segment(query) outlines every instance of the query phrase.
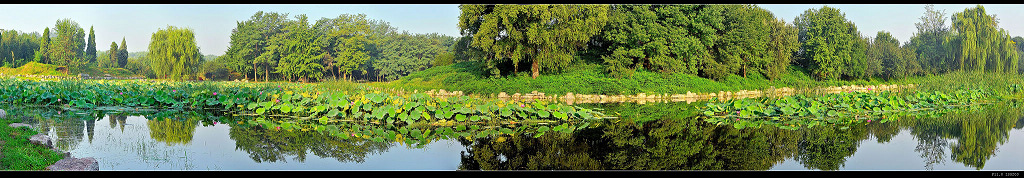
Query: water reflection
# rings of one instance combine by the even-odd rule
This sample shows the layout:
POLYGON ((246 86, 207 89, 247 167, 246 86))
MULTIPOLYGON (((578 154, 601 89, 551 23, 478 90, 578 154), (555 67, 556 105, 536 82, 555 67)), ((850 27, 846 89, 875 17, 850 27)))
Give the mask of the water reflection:
POLYGON ((863 141, 873 138, 879 143, 888 143, 903 130, 909 130, 918 143, 914 150, 923 158, 925 170, 933 170, 935 165, 950 160, 980 170, 998 151, 998 147, 1006 142, 1011 128, 1021 128, 1022 113, 1019 106, 1007 103, 969 108, 948 113, 916 116, 903 116, 898 120, 885 123, 855 124, 845 128, 837 126, 822 126, 791 131, 771 127, 736 129, 728 125, 718 126, 706 123, 692 117, 691 113, 671 111, 685 111, 685 104, 671 104, 660 106, 618 106, 604 107, 608 113, 620 113, 623 119, 606 121, 599 127, 571 134, 558 134, 546 135, 539 138, 525 137, 515 137, 481 138, 461 141, 467 152, 462 154, 460 169, 473 170, 546 170, 550 169, 599 170, 766 170, 791 158, 806 168, 818 170, 838 170, 844 168, 848 159, 855 154, 863 141), (947 158, 946 149, 951 152, 947 158))
MULTIPOLYGON (((771 170, 787 162, 800 165, 793 167, 820 170, 843 170, 855 154, 873 154, 862 149, 862 144, 895 142, 904 130, 917 142, 911 154, 921 158, 924 167, 911 169, 933 170, 940 165, 953 162, 975 169, 983 169, 1000 151, 999 147, 1010 141, 1010 130, 1024 127, 1024 114, 1019 103, 1004 103, 958 109, 950 112, 903 116, 885 123, 854 124, 847 127, 828 125, 792 130, 769 127, 736 129, 730 125, 715 125, 696 118, 695 103, 627 104, 584 106, 603 108, 605 113, 614 113, 621 118, 594 122, 592 127, 571 133, 549 132, 539 137, 517 134, 482 137, 456 137, 465 150, 460 155, 458 169, 467 170, 771 170)), ((201 112, 168 111, 157 113, 127 113, 100 111, 74 112, 51 108, 11 110, 27 123, 54 137, 57 149, 74 150, 81 145, 97 144, 104 149, 134 149, 143 160, 160 160, 143 164, 162 164, 180 159, 204 159, 187 156, 203 143, 204 137, 227 137, 213 140, 227 145, 223 153, 215 151, 206 156, 242 154, 238 158, 257 163, 305 162, 313 156, 343 163, 365 163, 375 155, 386 153, 401 138, 379 143, 363 138, 344 138, 324 132, 266 128, 247 122, 252 118, 238 118, 201 112), (102 143, 120 139, 127 140, 122 143, 102 143), (148 138, 135 138, 134 132, 148 138)), ((384 128, 368 128, 361 131, 365 134, 384 128)), ((424 150, 423 154, 441 154, 424 150)))
POLYGON ((266 129, 259 127, 248 127, 232 125, 229 135, 231 139, 236 141, 235 148, 249 153, 249 157, 256 162, 275 162, 280 161, 287 162, 286 158, 291 156, 293 160, 301 162, 305 161, 307 152, 323 158, 333 158, 341 162, 355 162, 359 163, 364 162, 366 156, 370 154, 379 154, 385 151, 392 145, 391 143, 375 142, 359 139, 344 139, 313 131, 291 131, 266 129))

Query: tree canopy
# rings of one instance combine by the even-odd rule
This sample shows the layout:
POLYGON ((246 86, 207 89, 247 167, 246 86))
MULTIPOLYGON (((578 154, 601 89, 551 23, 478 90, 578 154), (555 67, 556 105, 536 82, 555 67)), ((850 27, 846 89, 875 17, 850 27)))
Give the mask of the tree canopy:
POLYGON ((576 51, 584 48, 591 37, 599 33, 601 28, 608 22, 608 5, 460 5, 459 28, 461 34, 473 37, 472 45, 492 55, 486 59, 487 67, 491 69, 493 74, 499 73, 496 67, 498 63, 510 61, 517 71, 520 62, 531 62, 531 76, 536 79, 541 69, 554 70, 567 67, 573 59, 576 51))
POLYGON ((196 45, 194 33, 191 29, 169 26, 165 29, 160 29, 152 35, 147 56, 150 61, 150 65, 157 77, 161 78, 182 79, 192 79, 197 77, 197 73, 202 57, 199 51, 199 47, 196 45))

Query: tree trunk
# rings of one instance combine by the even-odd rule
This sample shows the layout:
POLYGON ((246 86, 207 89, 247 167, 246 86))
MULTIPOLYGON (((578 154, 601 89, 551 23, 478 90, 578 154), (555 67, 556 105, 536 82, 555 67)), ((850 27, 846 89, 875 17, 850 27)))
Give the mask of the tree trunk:
POLYGON ((534 59, 531 67, 532 73, 532 78, 535 79, 539 76, 539 65, 538 60, 534 59))
POLYGON ((744 79, 745 78, 747 77, 747 66, 745 65, 743 65, 742 70, 744 79))

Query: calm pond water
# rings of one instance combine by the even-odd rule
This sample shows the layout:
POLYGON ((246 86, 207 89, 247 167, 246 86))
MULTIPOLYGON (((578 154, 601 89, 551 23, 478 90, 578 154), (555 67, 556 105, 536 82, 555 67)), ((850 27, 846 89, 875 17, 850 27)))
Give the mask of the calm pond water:
POLYGON ((55 139, 56 147, 78 157, 93 157, 99 161, 101 170, 529 170, 861 170, 1024 170, 1024 118, 1020 103, 1006 103, 966 108, 933 116, 906 116, 895 122, 860 124, 844 129, 837 126, 806 128, 794 131, 769 127, 736 129, 728 125, 717 126, 693 117, 693 108, 701 103, 587 105, 604 108, 606 113, 621 115, 620 119, 601 121, 588 128, 569 134, 552 131, 539 137, 512 135, 479 138, 437 139, 423 145, 408 145, 402 142, 377 142, 361 139, 343 139, 311 131, 273 131, 239 124, 202 113, 176 114, 121 114, 101 112, 71 113, 57 109, 21 109, 9 112, 55 139))

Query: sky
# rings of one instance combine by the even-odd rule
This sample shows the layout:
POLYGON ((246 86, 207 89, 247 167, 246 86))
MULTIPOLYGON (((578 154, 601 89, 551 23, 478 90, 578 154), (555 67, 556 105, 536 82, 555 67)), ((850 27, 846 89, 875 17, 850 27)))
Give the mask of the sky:
MULTIPOLYGON (((0 8, 0 29, 16 30, 28 33, 35 32, 41 33, 45 27, 53 28, 57 20, 67 18, 78 23, 87 33, 90 27, 94 27, 98 51, 108 50, 110 42, 116 42, 120 45, 122 38, 126 41, 129 53, 147 50, 152 33, 170 26, 193 29, 202 54, 223 55, 229 45, 231 32, 240 21, 245 21, 258 11, 285 13, 292 15, 306 14, 311 24, 321 18, 332 18, 342 14, 366 14, 368 18, 386 21, 399 30, 414 33, 438 33, 450 36, 459 36, 457 24, 459 12, 457 4, 305 4, 260 4, 256 5, 234 4, 198 4, 194 5, 180 4, 75 4, 71 5, 37 4, 2 4, 0 8)), ((844 13, 846 18, 855 24, 863 35, 873 37, 880 31, 888 31, 901 42, 905 42, 917 31, 914 25, 925 12, 924 4, 843 4, 827 6, 838 8, 844 13)), ((1008 23, 1012 19, 1024 19, 1024 5, 1008 4, 984 5, 988 14, 994 14, 1001 20, 999 26, 1005 29, 1013 36, 1024 36, 1024 23, 1008 23)), ((800 14, 809 9, 820 8, 826 4, 763 4, 759 6, 772 12, 776 17, 791 23, 800 14)), ((947 17, 976 4, 936 4, 935 8, 946 12, 947 25, 951 24, 947 17)))

